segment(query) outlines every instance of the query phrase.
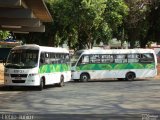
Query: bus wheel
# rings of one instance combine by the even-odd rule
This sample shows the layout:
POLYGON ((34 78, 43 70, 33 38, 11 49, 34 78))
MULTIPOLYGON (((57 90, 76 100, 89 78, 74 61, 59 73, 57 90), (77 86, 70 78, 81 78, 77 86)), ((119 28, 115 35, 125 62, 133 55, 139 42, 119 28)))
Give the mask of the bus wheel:
POLYGON ((42 91, 44 87, 44 80, 42 78, 40 81, 39 90, 42 91))
POLYGON ((131 72, 130 72, 126 74, 126 78, 125 79, 129 81, 130 81, 134 80, 135 76, 135 73, 131 72))
POLYGON ((87 81, 91 78, 89 78, 89 74, 87 73, 82 73, 80 76, 80 80, 83 82, 89 82, 87 81))
POLYGON ((60 83, 58 83, 58 86, 61 87, 65 85, 64 82, 64 78, 65 77, 61 76, 60 81, 60 83))

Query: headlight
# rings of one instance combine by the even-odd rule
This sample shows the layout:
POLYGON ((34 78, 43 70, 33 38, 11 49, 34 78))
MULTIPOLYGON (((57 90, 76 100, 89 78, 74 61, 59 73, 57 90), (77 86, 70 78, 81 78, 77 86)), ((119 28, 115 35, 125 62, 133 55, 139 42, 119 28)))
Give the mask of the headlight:
POLYGON ((32 77, 38 75, 37 73, 32 73, 28 75, 28 77, 32 77))

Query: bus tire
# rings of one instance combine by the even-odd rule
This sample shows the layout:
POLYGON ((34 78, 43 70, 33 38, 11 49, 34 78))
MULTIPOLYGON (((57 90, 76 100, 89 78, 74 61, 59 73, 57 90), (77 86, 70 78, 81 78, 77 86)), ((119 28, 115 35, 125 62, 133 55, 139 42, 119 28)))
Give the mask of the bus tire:
POLYGON ((88 82, 88 81, 90 78, 89 74, 87 73, 82 73, 80 76, 80 80, 83 82, 88 82))
POLYGON ((133 72, 128 72, 126 75, 125 79, 129 81, 133 81, 135 77, 135 73, 133 72))
POLYGON ((37 88, 41 91, 42 91, 44 87, 45 83, 43 79, 44 78, 41 78, 39 87, 37 88))
POLYGON ((63 74, 60 78, 60 82, 58 83, 58 87, 63 87, 65 85, 64 82, 64 77, 63 74))

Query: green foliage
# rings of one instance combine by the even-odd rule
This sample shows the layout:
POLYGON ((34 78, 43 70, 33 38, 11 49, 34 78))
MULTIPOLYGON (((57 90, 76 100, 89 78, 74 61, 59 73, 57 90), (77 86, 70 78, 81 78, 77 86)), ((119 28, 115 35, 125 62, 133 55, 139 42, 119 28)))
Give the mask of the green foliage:
POLYGON ((100 44, 100 42, 103 42, 104 44, 108 44, 108 41, 112 39, 112 32, 111 28, 109 28, 108 24, 104 22, 104 24, 103 22, 94 34, 93 32, 95 42, 98 44, 100 44))
POLYGON ((128 14, 129 8, 128 10, 128 6, 125 4, 124 0, 106 0, 106 4, 105 15, 105 19, 109 25, 113 30, 117 30, 117 28, 123 24, 123 21, 128 14))
POLYGON ((64 43, 68 43, 69 47, 74 49, 91 48, 92 48, 93 44, 95 43, 100 44, 98 43, 102 42, 107 44, 110 39, 111 39, 113 34, 117 29, 117 27, 121 26, 123 22, 123 18, 127 13, 127 7, 123 1, 124 0, 71 0, 48 0, 47 3, 48 8, 54 20, 53 23, 50 23, 46 25, 46 33, 48 37, 49 43, 50 43, 54 46, 58 46, 63 44, 64 43), (112 9, 112 12, 108 11, 112 9))
MULTIPOLYGON (((160 42, 160 34, 159 36, 160 30, 160 4, 159 0, 101 0, 46 0, 46 4, 53 18, 53 23, 45 23, 46 29, 46 33, 31 33, 28 35, 22 35, 21 38, 26 40, 27 43, 36 43, 40 45, 55 46, 60 46, 65 43, 67 43, 71 49, 76 49, 91 48, 95 43, 99 44, 101 41, 105 44, 114 37, 122 41, 126 40, 130 43, 131 47, 135 47, 135 43, 139 42, 142 48, 150 41, 155 41, 160 42)), ((0 39, 3 36, 4 32, 0 32, 0 39)))
POLYGON ((160 21, 159 23, 160 15, 160 4, 159 0, 149 1, 151 0, 125 0, 127 4, 129 7, 129 13, 126 20, 125 21, 125 28, 127 32, 128 40, 131 44, 132 49, 135 45, 136 41, 139 41, 141 47, 146 47, 147 43, 151 41, 158 41, 160 38, 160 37, 158 38, 160 32, 159 27, 160 29, 160 21))
POLYGON ((10 34, 8 31, 1 31, 0 29, 0 40, 6 40, 10 34))
POLYGON ((46 28, 46 32, 44 33, 30 33, 29 35, 25 36, 21 36, 21 38, 26 39, 27 44, 28 43, 35 43, 40 45, 55 46, 60 46, 65 43, 69 44, 69 48, 75 49, 92 48, 93 44, 95 43, 99 44, 101 42, 107 44, 110 39, 112 38, 115 33, 117 34, 119 33, 119 29, 123 24, 123 20, 126 15, 128 12, 127 6, 125 4, 123 0, 46 0, 46 4, 53 18, 53 22, 51 23, 47 23, 45 24, 46 28))
MULTIPOLYGON (((106 6, 105 4, 102 4, 106 1, 102 0, 82 0, 81 5, 79 11, 79 24, 78 29, 79 37, 78 42, 82 44, 81 45, 79 49, 86 48, 92 48, 93 44, 98 40, 98 36, 94 36, 97 34, 100 36, 103 35, 103 36, 107 34, 107 33, 104 34, 103 33, 106 32, 108 32, 106 29, 107 29, 108 26, 107 27, 101 25, 104 24, 105 20, 104 22, 103 14, 105 10, 106 6), (102 33, 99 32, 100 31, 102 31, 102 33), (104 27, 106 27, 107 28, 105 29, 104 27)), ((101 39, 103 40, 105 38, 101 39)))
POLYGON ((147 36, 150 41, 152 41, 160 43, 160 34, 159 36, 160 30, 160 2, 159 0, 155 0, 154 2, 150 7, 150 11, 148 17, 149 27, 147 36))

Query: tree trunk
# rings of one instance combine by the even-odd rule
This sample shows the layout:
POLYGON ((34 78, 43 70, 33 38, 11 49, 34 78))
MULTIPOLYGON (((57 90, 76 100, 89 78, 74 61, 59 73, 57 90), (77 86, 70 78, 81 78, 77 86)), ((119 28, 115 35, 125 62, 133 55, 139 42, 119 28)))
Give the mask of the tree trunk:
POLYGON ((53 47, 55 47, 56 46, 54 38, 55 38, 56 33, 49 33, 48 42, 48 46, 53 47))
POLYGON ((128 35, 128 40, 130 44, 130 48, 135 48, 136 46, 135 45, 137 38, 137 32, 135 28, 131 28, 130 30, 129 28, 128 35))
POLYGON ((141 39, 140 43, 140 47, 143 48, 145 48, 148 42, 147 40, 143 39, 141 39))

